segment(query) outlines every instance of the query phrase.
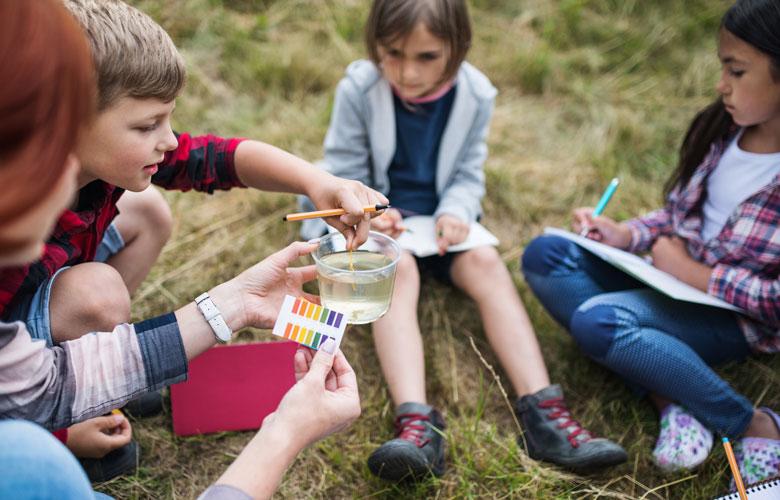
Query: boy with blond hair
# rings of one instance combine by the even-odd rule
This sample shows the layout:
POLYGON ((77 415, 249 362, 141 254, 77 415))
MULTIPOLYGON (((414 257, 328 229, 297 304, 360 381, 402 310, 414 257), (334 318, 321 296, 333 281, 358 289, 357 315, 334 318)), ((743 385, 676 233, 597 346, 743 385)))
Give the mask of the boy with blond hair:
POLYGON ((357 182, 339 179, 284 151, 258 141, 174 133, 170 124, 176 98, 184 85, 186 70, 181 56, 166 32, 145 14, 118 0, 65 0, 65 5, 85 29, 91 46, 98 82, 98 117, 83 135, 76 152, 82 164, 78 197, 71 209, 62 216, 41 260, 31 266, 0 274, 0 314, 4 319, 27 319, 28 329, 51 344, 78 337, 86 331, 104 329, 129 320, 130 297, 153 265, 170 234, 172 222, 169 208, 159 192, 148 188, 152 183, 163 188, 185 191, 192 189, 205 192, 242 187, 307 194, 319 208, 343 207, 352 215, 330 221, 350 238, 357 236, 348 224, 357 224, 361 239, 368 230, 368 223, 361 221, 363 205, 387 202, 383 196, 357 182))
POLYGON ((328 221, 345 235, 350 243, 364 241, 370 224, 362 212, 362 206, 388 202, 384 196, 358 182, 339 179, 276 147, 257 141, 173 132, 170 118, 186 77, 184 61, 167 33, 147 15, 118 0, 65 0, 66 6, 83 27, 91 47, 98 85, 98 116, 82 135, 76 153, 83 165, 78 179, 80 190, 71 208, 61 216, 40 260, 28 266, 0 272, 0 318, 24 321, 33 336, 52 344, 74 339, 90 331, 108 330, 130 320, 130 298, 156 261, 171 232, 172 218, 164 197, 149 184, 182 191, 195 190, 209 193, 239 187, 306 194, 318 208, 343 207, 349 214, 328 221))

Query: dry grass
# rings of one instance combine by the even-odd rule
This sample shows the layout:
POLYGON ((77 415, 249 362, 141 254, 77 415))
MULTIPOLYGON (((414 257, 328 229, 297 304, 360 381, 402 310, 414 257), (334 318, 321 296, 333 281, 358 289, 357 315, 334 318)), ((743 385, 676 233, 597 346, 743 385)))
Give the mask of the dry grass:
MULTIPOLYGON (((715 31, 727 1, 627 0, 472 0, 476 38, 470 59, 491 77, 500 90, 490 138, 485 224, 502 239, 500 248, 536 327, 553 379, 563 384, 575 414, 597 433, 619 440, 630 452, 629 464, 589 477, 575 476, 529 460, 516 445, 517 428, 501 390, 502 374, 487 344, 474 305, 457 292, 428 282, 418 311, 425 341, 429 398, 447 414, 448 472, 443 478, 405 489, 373 479, 364 464, 369 453, 389 436, 392 411, 367 327, 353 327, 343 347, 359 376, 364 414, 350 431, 331 438, 302 453, 281 486, 278 496, 286 498, 678 498, 691 499, 712 496, 728 485, 727 464, 719 448, 696 473, 662 476, 652 465, 649 454, 657 432, 656 416, 647 404, 634 399, 616 377, 583 357, 563 330, 554 323, 531 294, 516 266, 523 247, 546 225, 566 225, 571 207, 593 202, 608 179, 618 173, 624 181, 609 210, 617 218, 629 217, 658 205, 661 183, 674 163, 676 148, 693 113, 710 99, 718 69, 715 53, 715 31)), ((189 61, 190 81, 177 107, 177 125, 183 130, 260 138, 312 160, 320 156, 333 90, 347 62, 362 56, 361 28, 368 2, 355 0, 135 0, 170 31, 189 61)), ((291 196, 242 191, 213 195, 166 193, 176 215, 176 232, 135 300, 136 319, 177 308, 202 291, 230 277, 296 237, 296 227, 279 223, 278 214, 295 206, 291 196)), ((169 414, 135 423, 135 434, 144 451, 138 473, 99 487, 119 498, 193 498, 218 476, 251 437, 249 432, 182 438, 173 436, 169 414)), ((763 357, 720 369, 725 378, 758 404, 780 405, 778 359, 763 357)), ((240 339, 269 339, 266 332, 243 332, 240 339)))

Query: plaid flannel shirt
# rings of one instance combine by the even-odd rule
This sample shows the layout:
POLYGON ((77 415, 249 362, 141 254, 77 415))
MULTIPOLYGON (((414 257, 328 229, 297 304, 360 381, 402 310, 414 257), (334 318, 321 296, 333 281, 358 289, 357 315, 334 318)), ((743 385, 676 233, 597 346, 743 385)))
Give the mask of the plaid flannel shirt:
MULTIPOLYGON (((36 263, 16 268, 5 268, 0 271, 0 316, 4 317, 20 301, 31 296, 41 284, 63 267, 92 261, 108 227, 119 212, 116 205, 124 190, 97 179, 80 190, 78 206, 75 210, 67 210, 59 219, 52 235, 45 245, 43 256, 36 263)), ((234 159, 235 151, 242 139, 226 139, 211 135, 197 136, 177 133, 178 147, 166 154, 157 172, 152 178, 152 183, 166 189, 184 191, 195 190, 210 193, 235 187, 243 187, 235 171, 234 159)))
POLYGON ((706 185, 708 177, 718 165, 723 154, 734 136, 712 145, 709 153, 685 186, 677 186, 670 194, 663 208, 627 222, 632 234, 632 240, 629 250, 636 253, 648 251, 660 236, 677 236, 687 241, 687 250, 693 258, 713 268, 707 292, 746 311, 747 315, 738 315, 738 320, 748 342, 754 351, 771 353, 780 352, 780 174, 763 188, 743 201, 730 216, 719 234, 709 241, 703 241, 701 235, 703 220, 702 209, 706 195, 706 185))

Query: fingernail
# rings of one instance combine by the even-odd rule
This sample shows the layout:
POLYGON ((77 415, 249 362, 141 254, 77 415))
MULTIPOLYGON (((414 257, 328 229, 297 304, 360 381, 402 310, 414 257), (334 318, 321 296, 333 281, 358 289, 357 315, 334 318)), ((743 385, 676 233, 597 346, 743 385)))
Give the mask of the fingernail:
POLYGON ((123 416, 119 415, 113 415, 114 420, 115 424, 119 425, 120 424, 123 422, 124 418, 123 416))
POLYGON ((319 244, 321 240, 321 238, 314 238, 307 241, 308 244, 319 244))
POLYGON ((331 338, 327 338, 320 346, 320 350, 324 350, 326 352, 330 354, 334 354, 336 346, 336 344, 335 339, 331 338))

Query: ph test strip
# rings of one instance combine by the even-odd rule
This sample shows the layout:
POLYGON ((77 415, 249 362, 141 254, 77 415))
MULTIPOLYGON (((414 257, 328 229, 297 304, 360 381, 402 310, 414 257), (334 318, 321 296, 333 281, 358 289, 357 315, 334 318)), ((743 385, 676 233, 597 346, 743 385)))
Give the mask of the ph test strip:
POLYGON ((301 297, 287 296, 285 298, 273 330, 273 334, 299 343, 318 350, 320 345, 329 338, 334 338, 337 348, 340 344, 347 324, 344 314, 310 302, 301 297))

